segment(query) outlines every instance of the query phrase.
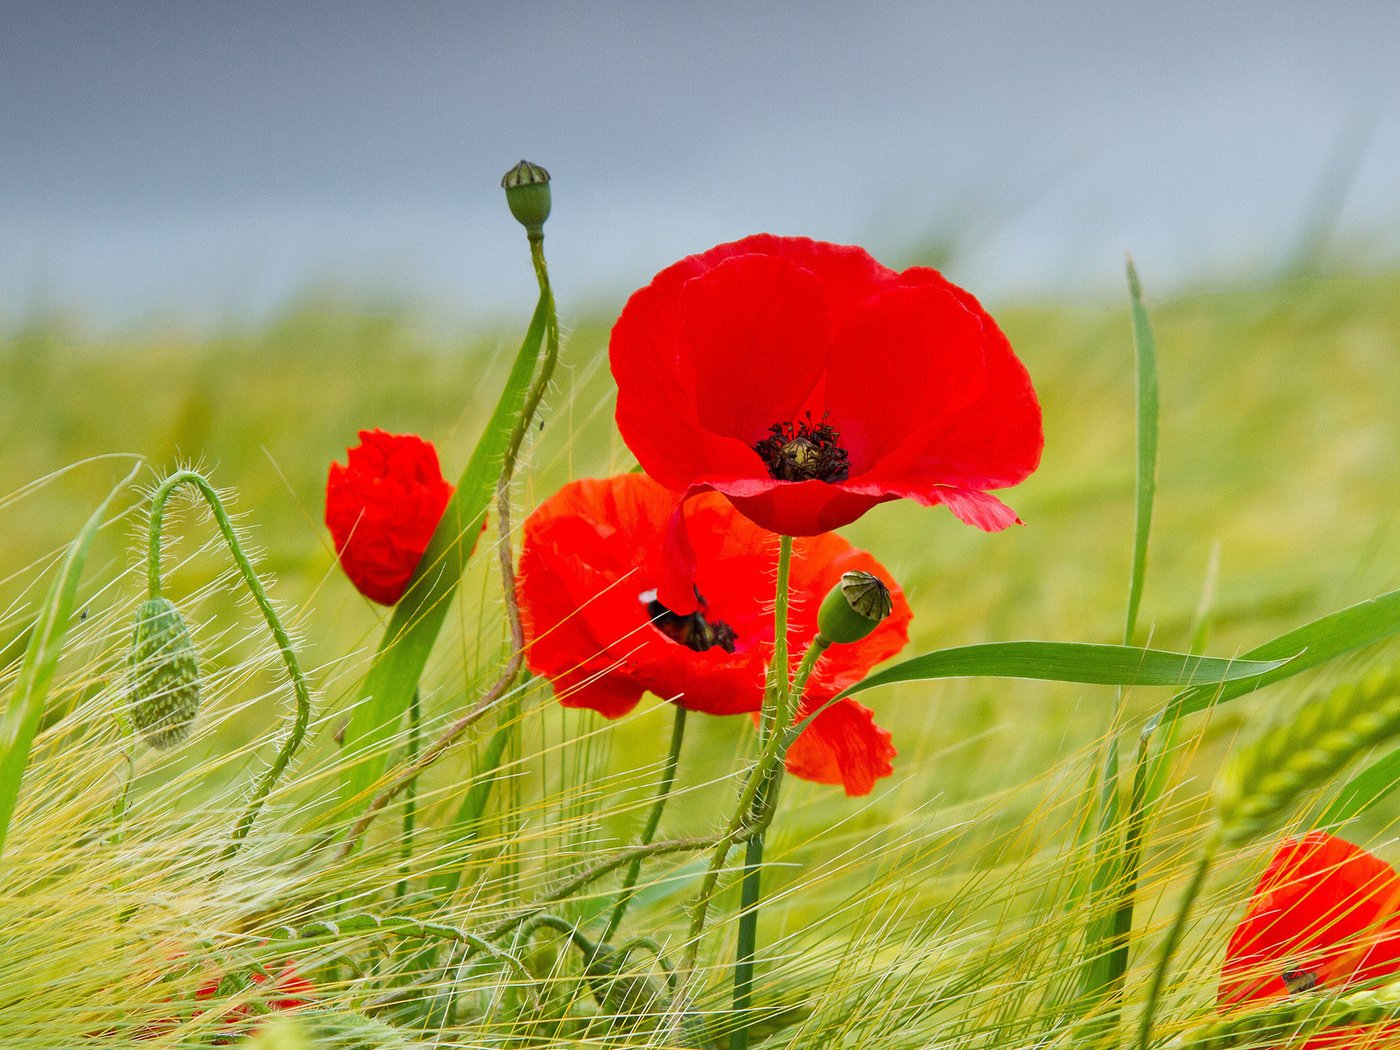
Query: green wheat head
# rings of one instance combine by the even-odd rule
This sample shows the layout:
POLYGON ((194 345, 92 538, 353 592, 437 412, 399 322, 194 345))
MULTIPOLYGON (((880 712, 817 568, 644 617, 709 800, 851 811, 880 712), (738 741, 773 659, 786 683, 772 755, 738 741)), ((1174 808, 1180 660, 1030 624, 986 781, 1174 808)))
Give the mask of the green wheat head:
POLYGON ((1215 791, 1222 841, 1228 845, 1244 841, 1269 828, 1300 795, 1325 783, 1358 755, 1400 733, 1400 667, 1390 667, 1334 689, 1305 703, 1298 712, 1234 755, 1221 772, 1215 791))

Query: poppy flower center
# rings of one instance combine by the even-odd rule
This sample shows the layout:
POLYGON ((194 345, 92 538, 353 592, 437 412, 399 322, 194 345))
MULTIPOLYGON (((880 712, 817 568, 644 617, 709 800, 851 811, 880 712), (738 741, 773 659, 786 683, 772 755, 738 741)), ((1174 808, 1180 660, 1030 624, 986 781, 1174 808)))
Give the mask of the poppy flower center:
POLYGON ((819 480, 830 483, 846 480, 849 475, 848 451, 839 444, 840 433, 825 421, 814 423, 808 411, 802 419, 770 425, 769 435, 753 446, 774 479, 789 481, 819 480))
POLYGON ((653 626, 668 638, 696 652, 704 652, 717 646, 728 653, 734 653, 738 636, 732 627, 722 621, 709 622, 703 612, 704 602, 697 592, 701 608, 689 615, 680 615, 673 612, 659 601, 655 590, 643 592, 639 598, 645 605, 653 626))

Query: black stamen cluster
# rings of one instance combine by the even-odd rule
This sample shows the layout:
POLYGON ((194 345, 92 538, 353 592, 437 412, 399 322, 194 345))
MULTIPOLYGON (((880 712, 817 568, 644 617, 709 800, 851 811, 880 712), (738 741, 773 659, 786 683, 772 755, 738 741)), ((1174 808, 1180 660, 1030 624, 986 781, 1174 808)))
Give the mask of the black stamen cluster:
POLYGON ((654 626, 670 639, 696 652, 704 652, 717 646, 727 653, 735 653, 737 634, 733 628, 721 621, 708 622, 700 609, 690 615, 680 615, 673 612, 653 597, 647 603, 647 611, 654 626))
POLYGON ((757 443, 753 448, 767 465, 771 478, 788 481, 820 480, 829 483, 843 481, 849 476, 848 452, 839 443, 839 433, 824 420, 816 424, 808 411, 803 419, 771 425, 768 436, 757 443))

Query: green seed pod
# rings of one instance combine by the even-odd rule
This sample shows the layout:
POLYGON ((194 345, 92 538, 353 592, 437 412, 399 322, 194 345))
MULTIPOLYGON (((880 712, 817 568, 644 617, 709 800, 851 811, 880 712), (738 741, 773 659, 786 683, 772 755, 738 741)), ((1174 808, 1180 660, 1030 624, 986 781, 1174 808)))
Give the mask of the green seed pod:
POLYGON ((890 590, 878 577, 863 571, 846 572, 823 601, 818 614, 818 626, 821 636, 830 644, 846 644, 858 641, 870 634, 894 610, 890 590))
POLYGON ((200 690, 196 650, 185 623, 173 604, 166 598, 151 598, 138 608, 132 643, 128 656, 129 674, 129 718, 151 747, 162 750, 180 743, 188 735, 200 705, 200 690))
POLYGON ((548 171, 541 166, 522 160, 503 177, 502 185, 506 192, 507 202, 514 217, 525 227, 530 238, 542 237, 542 228, 550 213, 551 205, 550 177, 548 171))

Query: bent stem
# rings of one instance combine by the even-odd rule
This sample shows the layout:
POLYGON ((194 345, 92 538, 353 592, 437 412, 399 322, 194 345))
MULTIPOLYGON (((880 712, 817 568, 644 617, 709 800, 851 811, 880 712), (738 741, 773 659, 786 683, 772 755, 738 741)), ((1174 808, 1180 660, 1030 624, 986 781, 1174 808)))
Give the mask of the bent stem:
POLYGON ((175 490, 187 485, 196 489, 210 507, 220 532, 241 575, 273 635, 294 690, 296 705, 291 727, 275 759, 257 782, 228 844, 220 855, 219 862, 224 865, 239 851, 266 800, 303 741, 309 724, 311 705, 309 686, 295 653, 292 643, 241 544, 220 498, 211 484, 197 471, 183 469, 169 476, 157 489, 152 498, 148 550, 148 576, 149 598, 161 598, 161 546, 163 519, 166 504, 175 490))
MULTIPOLYGON (((641 844, 649 845, 658 829, 669 794, 675 779, 679 756, 684 736, 687 710, 679 704, 674 704, 674 719, 669 749, 663 766, 661 779, 641 839, 641 844)), ((621 884, 618 898, 601 939, 605 943, 610 941, 618 929, 633 896, 632 892, 638 879, 644 858, 640 853, 628 867, 621 884)))
POLYGON ((512 651, 500 676, 473 707, 446 728, 430 747, 420 753, 412 754, 352 827, 335 858, 341 860, 350 854, 368 827, 384 808, 412 785, 423 771, 436 762, 469 727, 492 710, 511 692, 522 669, 525 643, 516 594, 512 543, 510 486, 523 442, 549 384, 558 359, 559 347, 557 314, 544 256, 542 238, 530 238, 532 261, 545 308, 545 354, 508 439, 496 485, 498 552, 506 617, 512 651))

